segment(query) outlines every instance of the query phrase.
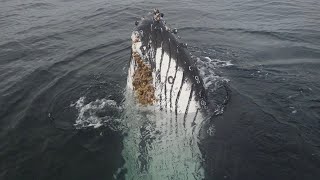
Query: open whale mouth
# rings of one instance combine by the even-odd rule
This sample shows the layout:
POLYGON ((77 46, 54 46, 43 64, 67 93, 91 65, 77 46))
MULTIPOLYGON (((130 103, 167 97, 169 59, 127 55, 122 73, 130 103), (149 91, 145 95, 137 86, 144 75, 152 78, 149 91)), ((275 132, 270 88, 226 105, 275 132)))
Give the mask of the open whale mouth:
POLYGON ((154 12, 143 18, 142 18, 140 22, 136 22, 136 27, 133 32, 131 37, 132 41, 132 51, 127 83, 128 89, 132 90, 138 103, 139 104, 144 106, 155 105, 161 110, 169 111, 179 113, 194 112, 201 111, 207 108, 207 97, 202 78, 200 77, 199 72, 191 58, 189 53, 186 49, 184 44, 178 42, 174 35, 175 30, 172 30, 168 27, 163 19, 163 14, 156 10, 154 12))

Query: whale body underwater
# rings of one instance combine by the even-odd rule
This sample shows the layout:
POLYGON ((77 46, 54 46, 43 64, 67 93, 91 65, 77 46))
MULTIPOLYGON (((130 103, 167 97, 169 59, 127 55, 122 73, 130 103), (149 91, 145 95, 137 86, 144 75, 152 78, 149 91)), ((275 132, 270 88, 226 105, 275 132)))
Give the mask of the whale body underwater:
POLYGON ((204 179, 203 160, 199 147, 199 133, 203 123, 209 119, 212 115, 213 106, 208 101, 206 90, 204 86, 204 82, 195 63, 185 45, 181 43, 179 43, 175 35, 176 29, 173 30, 168 27, 163 19, 163 14, 156 10, 137 22, 131 37, 132 42, 131 53, 128 72, 126 94, 126 118, 125 122, 128 130, 126 137, 124 139, 124 149, 122 153, 125 160, 126 179, 204 179))

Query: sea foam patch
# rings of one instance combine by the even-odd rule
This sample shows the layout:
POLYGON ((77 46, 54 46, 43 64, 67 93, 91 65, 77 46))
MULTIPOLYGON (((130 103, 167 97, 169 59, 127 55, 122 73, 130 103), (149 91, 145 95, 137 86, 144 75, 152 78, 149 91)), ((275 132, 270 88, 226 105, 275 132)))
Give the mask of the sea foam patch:
POLYGON ((102 98, 104 99, 97 99, 93 101, 86 103, 85 101, 86 97, 80 97, 76 102, 71 104, 70 107, 75 107, 78 111, 78 115, 76 120, 73 126, 77 129, 90 128, 88 127, 98 128, 102 126, 106 126, 110 128, 112 130, 117 131, 121 130, 121 125, 120 121, 119 116, 122 110, 122 107, 118 106, 116 101, 108 99, 102 98))

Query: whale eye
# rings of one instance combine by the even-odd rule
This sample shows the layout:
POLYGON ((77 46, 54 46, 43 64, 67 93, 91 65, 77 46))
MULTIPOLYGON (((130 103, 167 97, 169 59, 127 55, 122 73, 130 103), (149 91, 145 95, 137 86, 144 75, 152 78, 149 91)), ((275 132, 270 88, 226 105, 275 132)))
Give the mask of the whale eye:
POLYGON ((169 84, 173 84, 174 79, 172 78, 174 77, 170 76, 168 78, 168 82, 169 84))

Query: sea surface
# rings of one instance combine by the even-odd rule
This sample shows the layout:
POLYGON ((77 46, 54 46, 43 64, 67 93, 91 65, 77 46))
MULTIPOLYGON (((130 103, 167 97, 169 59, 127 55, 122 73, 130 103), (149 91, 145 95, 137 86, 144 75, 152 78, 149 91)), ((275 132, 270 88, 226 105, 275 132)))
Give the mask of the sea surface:
POLYGON ((189 50, 197 64, 207 85, 207 90, 216 94, 214 98, 223 100, 226 95, 217 89, 211 89, 210 84, 221 84, 228 89, 227 100, 222 104, 221 113, 203 128, 199 145, 204 162, 205 179, 212 180, 271 180, 320 180, 320 0, 230 0, 226 1, 208 0, 159 1, 125 0, 120 1, 96 0, 0 0, 0 180, 53 180, 124 179, 126 172, 124 166, 125 160, 122 154, 126 128, 122 120, 126 108, 123 104, 131 43, 130 37, 136 21, 155 8, 159 8, 164 14, 164 18, 169 26, 178 30, 179 41, 187 44, 189 50))

